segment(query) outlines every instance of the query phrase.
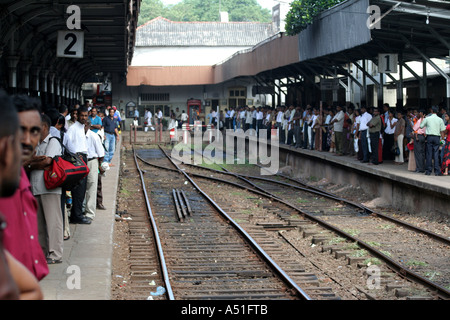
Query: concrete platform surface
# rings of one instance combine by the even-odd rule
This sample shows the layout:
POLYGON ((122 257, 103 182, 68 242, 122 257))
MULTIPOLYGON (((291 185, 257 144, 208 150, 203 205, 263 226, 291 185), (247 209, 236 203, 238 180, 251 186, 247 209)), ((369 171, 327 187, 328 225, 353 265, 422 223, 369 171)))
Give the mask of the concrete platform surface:
POLYGON ((116 146, 116 151, 111 163, 113 165, 106 173, 106 177, 102 178, 103 204, 107 210, 97 210, 95 218, 90 225, 70 224, 71 236, 69 240, 64 241, 63 262, 59 264, 49 265, 49 273, 40 283, 45 300, 111 300, 111 276, 113 241, 114 225, 116 209, 116 200, 120 167, 120 159, 121 141, 116 146))

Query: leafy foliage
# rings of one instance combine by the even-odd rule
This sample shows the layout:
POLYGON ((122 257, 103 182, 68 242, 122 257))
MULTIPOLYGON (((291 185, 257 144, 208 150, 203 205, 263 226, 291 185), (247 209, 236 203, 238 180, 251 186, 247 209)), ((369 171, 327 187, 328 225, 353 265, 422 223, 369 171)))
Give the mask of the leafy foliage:
POLYGON ((255 0, 212 0, 208 1, 200 0, 184 0, 178 4, 165 6, 160 0, 142 0, 139 21, 139 25, 143 24, 146 22, 159 16, 166 18, 173 21, 220 21, 220 11, 224 11, 228 12, 230 21, 239 22, 271 22, 271 12, 267 9, 262 8, 255 0))
POLYGON ((286 25, 285 27, 287 35, 295 35, 299 33, 305 29, 313 22, 314 18, 318 16, 322 12, 332 7, 337 4, 347 0, 294 0, 290 5, 291 8, 286 16, 286 25))

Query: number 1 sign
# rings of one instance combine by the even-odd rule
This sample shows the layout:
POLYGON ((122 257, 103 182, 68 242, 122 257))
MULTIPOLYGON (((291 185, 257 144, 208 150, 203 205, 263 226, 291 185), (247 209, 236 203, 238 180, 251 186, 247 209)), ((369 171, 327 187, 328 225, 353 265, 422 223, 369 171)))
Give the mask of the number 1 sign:
POLYGON ((378 55, 378 72, 381 73, 397 73, 398 71, 398 54, 392 54, 384 53, 378 55))
POLYGON ((66 31, 58 31, 57 46, 57 57, 72 58, 83 58, 84 46, 84 31, 78 31, 68 30, 66 31))

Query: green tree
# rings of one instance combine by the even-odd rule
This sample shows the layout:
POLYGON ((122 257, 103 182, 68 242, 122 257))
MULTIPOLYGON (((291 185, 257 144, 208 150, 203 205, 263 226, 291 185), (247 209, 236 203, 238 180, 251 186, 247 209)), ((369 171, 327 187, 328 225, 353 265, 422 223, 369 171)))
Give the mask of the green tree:
POLYGON ((332 7, 337 4, 347 0, 296 0, 291 3, 290 6, 291 7, 285 19, 286 25, 285 27, 287 35, 295 35, 299 33, 305 29, 313 22, 314 18, 318 16, 322 12, 332 7))
POLYGON ((144 24, 144 23, 164 14, 165 10, 165 7, 161 0, 145 0, 141 2, 140 12, 139 14, 138 25, 140 25, 144 24))
POLYGON ((203 0, 184 0, 178 4, 172 5, 164 6, 160 0, 143 0, 141 4, 141 10, 139 20, 140 25, 156 17, 161 16, 173 21, 220 21, 220 11, 224 11, 228 12, 230 21, 241 22, 249 21, 258 22, 271 22, 271 12, 267 9, 262 8, 255 0, 211 0, 207 1, 203 0))

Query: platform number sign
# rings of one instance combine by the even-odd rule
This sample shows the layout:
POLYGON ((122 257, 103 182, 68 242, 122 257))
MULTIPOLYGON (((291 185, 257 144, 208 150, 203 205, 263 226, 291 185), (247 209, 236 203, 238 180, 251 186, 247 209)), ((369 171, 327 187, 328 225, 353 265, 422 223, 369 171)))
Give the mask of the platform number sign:
POLYGON ((67 7, 66 13, 70 15, 67 19, 66 24, 68 30, 64 30, 58 31, 57 42, 57 57, 70 58, 83 58, 84 46, 84 33, 81 29, 81 11, 79 7, 75 5, 71 5, 67 7))
POLYGON ((398 71, 398 54, 383 53, 378 55, 378 69, 379 73, 397 73, 398 71))
POLYGON ((83 58, 84 46, 84 31, 74 31, 58 31, 57 52, 57 57, 72 58, 83 58))

